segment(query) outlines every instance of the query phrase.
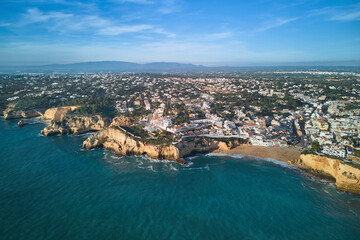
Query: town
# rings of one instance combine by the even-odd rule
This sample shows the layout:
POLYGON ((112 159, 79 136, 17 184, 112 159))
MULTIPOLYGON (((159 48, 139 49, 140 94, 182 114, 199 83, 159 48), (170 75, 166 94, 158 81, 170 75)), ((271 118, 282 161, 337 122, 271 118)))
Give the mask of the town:
POLYGON ((229 73, 189 73, 137 74, 131 73, 113 74, 109 73, 99 74, 6 74, 0 75, 0 109, 4 110, 11 105, 18 109, 32 109, 43 110, 50 107, 77 105, 81 106, 72 114, 98 114, 108 117, 122 115, 136 119, 132 127, 127 127, 128 131, 149 139, 156 139, 160 137, 164 141, 175 142, 190 136, 206 136, 216 138, 237 138, 246 139, 253 145, 276 147, 292 145, 298 146, 306 152, 335 157, 360 164, 360 75, 352 72, 334 72, 298 71, 296 72, 251 72, 229 73))

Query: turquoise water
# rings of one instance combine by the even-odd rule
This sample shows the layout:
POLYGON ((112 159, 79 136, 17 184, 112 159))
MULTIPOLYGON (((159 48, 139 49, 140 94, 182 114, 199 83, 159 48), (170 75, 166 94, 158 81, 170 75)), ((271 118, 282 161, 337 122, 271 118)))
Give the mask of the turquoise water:
POLYGON ((199 156, 191 158, 189 166, 181 166, 172 162, 158 162, 139 157, 116 158, 111 152, 102 150, 81 151, 81 143, 87 136, 65 136, 45 137, 38 135, 44 124, 27 125, 20 129, 14 121, 0 120, 0 239, 182 239, 360 239, 360 197, 337 191, 332 184, 312 179, 297 170, 266 161, 242 157, 234 158, 223 156, 199 156))

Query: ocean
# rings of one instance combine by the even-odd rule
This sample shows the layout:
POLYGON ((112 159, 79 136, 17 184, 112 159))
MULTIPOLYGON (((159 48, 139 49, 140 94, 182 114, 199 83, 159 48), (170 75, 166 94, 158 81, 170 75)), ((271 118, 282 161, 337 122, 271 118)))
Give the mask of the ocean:
POLYGON ((0 120, 0 239, 7 239, 150 239, 296 239, 347 239, 360 239, 360 196, 337 191, 334 184, 311 177, 301 171, 278 162, 238 155, 232 157, 224 155, 200 155, 189 158, 186 166, 168 161, 157 161, 142 157, 116 157, 112 152, 100 149, 88 151, 81 150, 81 143, 88 135, 43 137, 39 134, 44 124, 34 121, 19 129, 17 122, 0 120))

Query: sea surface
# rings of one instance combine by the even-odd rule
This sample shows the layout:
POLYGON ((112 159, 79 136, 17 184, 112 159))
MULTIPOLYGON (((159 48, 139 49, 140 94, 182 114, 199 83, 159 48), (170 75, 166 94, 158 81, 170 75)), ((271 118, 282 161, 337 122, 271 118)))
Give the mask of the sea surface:
POLYGON ((17 125, 17 121, 0 121, 0 239, 24 239, 28 240, 57 239, 213 239, 344 239, 360 239, 360 197, 337 191, 332 183, 312 178, 298 170, 275 161, 240 156, 201 155, 189 158, 186 166, 170 162, 155 161, 144 157, 116 157, 111 151, 100 150, 81 151, 81 143, 88 135, 43 137, 39 133, 45 124, 34 121, 20 129, 17 125))

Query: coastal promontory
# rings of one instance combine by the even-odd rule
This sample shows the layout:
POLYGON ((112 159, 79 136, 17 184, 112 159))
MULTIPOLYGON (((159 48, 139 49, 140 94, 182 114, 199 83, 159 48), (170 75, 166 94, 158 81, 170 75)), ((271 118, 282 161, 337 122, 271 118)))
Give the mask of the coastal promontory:
POLYGON ((360 194, 360 169, 357 165, 350 163, 342 161, 338 159, 312 154, 302 154, 299 159, 294 165, 304 170, 314 174, 334 181, 337 189, 344 191, 349 192, 360 194))
POLYGON ((185 138, 178 142, 166 144, 161 144, 153 143, 150 141, 145 141, 138 137, 129 133, 123 129, 118 127, 119 128, 110 128, 97 132, 86 139, 83 144, 83 149, 92 149, 102 147, 113 151, 119 155, 123 156, 136 155, 146 155, 151 158, 173 160, 182 163, 186 162, 184 158, 196 153, 208 153, 217 150, 234 148, 246 140, 236 139, 219 139, 204 137, 191 137, 185 138))
POLYGON ((109 126, 111 122, 111 120, 107 118, 104 118, 98 115, 90 116, 74 116, 68 115, 64 117, 59 121, 51 121, 51 123, 41 131, 41 135, 42 134, 46 136, 53 135, 57 135, 80 134, 92 131, 98 131, 103 129, 109 126))

